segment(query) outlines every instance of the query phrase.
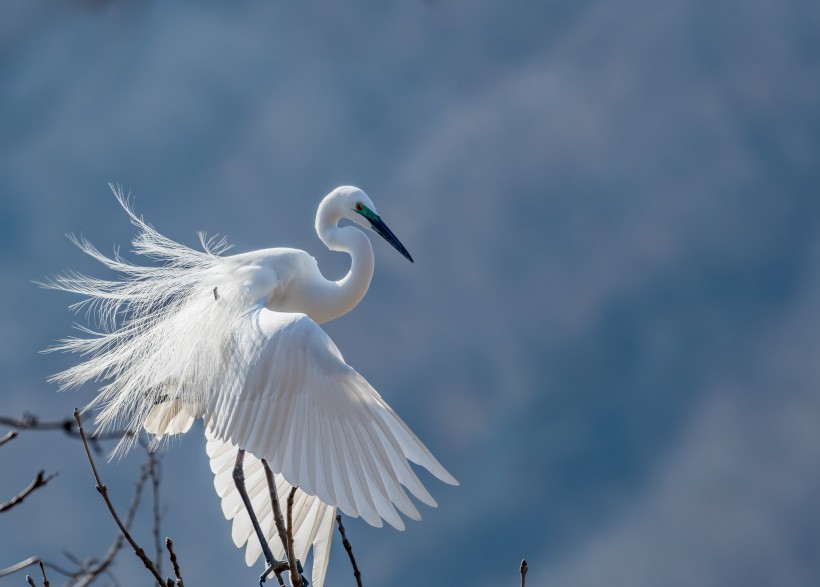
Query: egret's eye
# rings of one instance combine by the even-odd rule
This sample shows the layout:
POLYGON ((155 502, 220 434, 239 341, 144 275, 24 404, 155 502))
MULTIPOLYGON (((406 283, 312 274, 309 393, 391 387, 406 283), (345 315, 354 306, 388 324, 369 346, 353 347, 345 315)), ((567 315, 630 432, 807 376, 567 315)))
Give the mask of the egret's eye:
POLYGON ((362 211, 363 207, 361 203, 362 202, 356 202, 355 207, 356 211, 362 211))

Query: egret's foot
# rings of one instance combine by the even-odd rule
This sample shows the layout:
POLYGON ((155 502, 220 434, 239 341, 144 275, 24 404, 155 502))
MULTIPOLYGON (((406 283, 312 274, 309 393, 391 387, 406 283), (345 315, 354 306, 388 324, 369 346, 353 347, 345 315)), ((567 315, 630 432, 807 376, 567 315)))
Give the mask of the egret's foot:
POLYGON ((303 573, 303 568, 300 560, 298 558, 296 561, 296 567, 301 579, 302 583, 302 587, 307 587, 311 584, 310 583, 306 578, 303 573))
POLYGON ((282 572, 289 570, 289 566, 287 561, 279 561, 273 558, 273 561, 268 561, 268 566, 264 573, 260 577, 260 587, 263 585, 272 572, 275 574, 280 585, 284 585, 283 579, 280 577, 282 572))
POLYGON ((245 453, 245 449, 238 449, 234 468, 232 473, 236 488, 242 500, 260 544, 265 560, 269 567, 266 570, 260 577, 260 587, 262 586, 271 572, 274 572, 280 585, 284 587, 284 582, 281 576, 281 571, 289 569, 287 561, 280 561, 275 558, 266 540, 265 535, 260 526, 249 497, 246 490, 244 470, 243 466, 245 453))

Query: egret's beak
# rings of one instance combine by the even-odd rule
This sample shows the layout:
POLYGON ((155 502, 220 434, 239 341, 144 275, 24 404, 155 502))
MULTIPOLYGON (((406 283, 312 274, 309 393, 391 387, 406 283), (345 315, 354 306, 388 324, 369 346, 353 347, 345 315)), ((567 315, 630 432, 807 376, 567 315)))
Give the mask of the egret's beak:
POLYGON ((393 233, 375 212, 360 202, 357 202, 356 206, 352 211, 369 221, 372 229, 382 237, 407 259, 411 262, 414 262, 409 253, 393 233))
POLYGON ((371 215, 365 216, 370 223, 373 230, 381 236, 400 253, 411 262, 414 262, 410 254, 393 233, 381 219, 378 215, 373 214, 371 215))
POLYGON ((367 210, 370 214, 362 214, 370 223, 370 227, 380 236, 389 243, 409 261, 412 263, 413 259, 393 232, 393 231, 389 229, 382 219, 374 212, 367 210))

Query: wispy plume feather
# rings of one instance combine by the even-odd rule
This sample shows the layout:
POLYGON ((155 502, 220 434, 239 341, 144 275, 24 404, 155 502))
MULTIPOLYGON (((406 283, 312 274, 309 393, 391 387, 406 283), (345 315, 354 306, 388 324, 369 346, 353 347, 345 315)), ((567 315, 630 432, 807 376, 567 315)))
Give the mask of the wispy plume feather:
POLYGON ((219 256, 230 247, 224 239, 208 239, 204 233, 199 234, 203 250, 197 251, 163 236, 134 212, 130 200, 119 187, 109 184, 117 199, 138 231, 132 242, 133 252, 159 262, 151 266, 136 265, 124 259, 117 250, 108 258, 83 237, 68 237, 84 252, 121 276, 119 280, 107 280, 69 272, 42 283, 44 287, 81 295, 83 299, 69 306, 76 312, 83 312, 94 327, 77 326, 83 336, 64 339, 48 350, 74 352, 88 358, 84 362, 51 377, 62 389, 76 387, 91 381, 102 383, 99 395, 87 408, 98 407, 97 423, 101 428, 124 427, 135 434, 121 442, 114 453, 122 453, 132 445, 152 408, 159 403, 172 402, 198 415, 208 392, 216 386, 231 387, 241 384, 241 366, 236 364, 244 354, 235 336, 241 317, 257 302, 243 295, 230 277, 232 266, 228 257, 219 256))

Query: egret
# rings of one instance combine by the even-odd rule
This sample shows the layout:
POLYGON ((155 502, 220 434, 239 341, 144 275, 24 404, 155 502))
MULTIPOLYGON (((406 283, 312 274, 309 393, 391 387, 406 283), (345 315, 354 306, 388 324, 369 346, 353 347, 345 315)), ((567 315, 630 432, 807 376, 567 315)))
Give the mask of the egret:
POLYGON ((85 311, 92 325, 79 327, 85 336, 62 339, 54 349, 81 353, 86 360, 52 377, 63 389, 101 380, 100 392, 86 409, 96 408, 99 428, 123 427, 130 432, 113 452, 124 454, 143 429, 152 435, 154 445, 168 437, 188 431, 196 418, 204 419, 210 465, 225 517, 232 521, 232 538, 239 549, 246 545, 245 561, 252 566, 266 547, 267 570, 285 556, 285 546, 278 541, 261 458, 273 469, 280 501, 296 486, 293 518, 295 557, 302 561, 313 548, 312 582, 321 587, 326 573, 336 509, 381 528, 383 520, 401 531, 405 527, 400 513, 417 521, 421 516, 405 490, 427 505, 437 506, 408 463, 419 465, 447 484, 458 484, 374 388, 347 363, 320 325, 347 313, 363 299, 374 272, 374 252, 366 232, 375 232, 412 263, 412 257, 377 213, 373 202, 360 188, 345 186, 334 189, 320 202, 314 228, 328 249, 349 254, 351 268, 339 282, 326 279, 309 253, 291 248, 272 248, 226 256, 227 241, 210 239, 200 232, 201 252, 164 237, 135 213, 127 196, 111 184, 113 192, 138 232, 132 242, 133 252, 159 262, 146 266, 128 263, 117 250, 108 258, 84 238, 70 237, 86 253, 121 275, 117 280, 103 280, 71 272, 53 278, 44 286, 84 296, 70 308, 85 311), (343 218, 354 223, 339 226, 343 218))

